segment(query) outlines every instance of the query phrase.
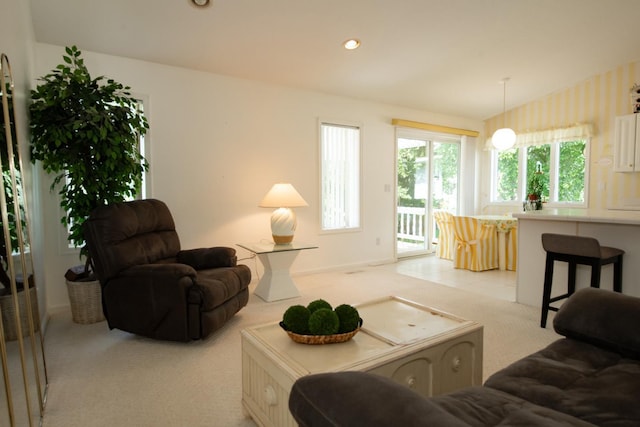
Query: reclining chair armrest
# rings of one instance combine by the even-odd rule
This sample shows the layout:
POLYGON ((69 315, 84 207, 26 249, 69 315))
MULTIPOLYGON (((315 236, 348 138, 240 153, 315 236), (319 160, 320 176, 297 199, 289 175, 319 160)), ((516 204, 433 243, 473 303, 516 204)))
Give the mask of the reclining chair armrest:
POLYGON ((236 250, 229 247, 212 247, 210 248, 205 248, 185 250, 181 250, 177 255, 177 261, 180 263, 186 264, 197 270, 226 267, 232 267, 236 265, 237 261, 236 250))
POLYGON ((154 263, 150 264, 142 264, 131 267, 121 272, 120 277, 133 277, 137 276, 144 277, 155 276, 161 279, 167 277, 169 280, 174 281, 184 276, 188 276, 194 278, 197 276, 197 272, 193 267, 183 263, 154 263))
POLYGON ((184 296, 184 289, 179 288, 192 286, 198 274, 195 269, 185 264, 173 263, 159 263, 157 264, 145 264, 131 267, 125 270, 115 278, 108 282, 108 286, 118 286, 119 292, 130 293, 138 293, 142 292, 152 295, 168 295, 177 291, 184 296))
POLYGON ((153 338, 180 341, 188 341, 193 339, 188 327, 187 320, 191 305, 188 301, 188 295, 192 292, 197 275, 196 270, 186 264, 170 263, 156 263, 139 265, 127 268, 104 284, 102 293, 104 312, 110 327, 153 338))

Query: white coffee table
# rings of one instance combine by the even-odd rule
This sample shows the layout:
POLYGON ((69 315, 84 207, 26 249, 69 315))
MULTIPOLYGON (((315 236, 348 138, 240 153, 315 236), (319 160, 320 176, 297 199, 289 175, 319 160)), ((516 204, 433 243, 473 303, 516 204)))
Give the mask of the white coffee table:
POLYGON ((259 297, 268 302, 297 297, 300 294, 290 274, 290 268, 300 251, 317 248, 318 246, 295 242, 281 245, 270 242, 264 243, 243 243, 237 245, 257 255, 264 267, 264 272, 254 292, 259 297))
POLYGON ((262 426, 297 426, 288 409, 288 400, 290 389, 297 378, 313 373, 354 370, 373 372, 393 379, 412 388, 425 396, 437 395, 468 386, 481 385, 482 376, 483 328, 480 324, 398 297, 392 296, 356 305, 364 322, 361 330, 350 341, 338 344, 310 345, 294 343, 276 322, 247 328, 242 331, 242 372, 243 406, 256 423, 262 426))

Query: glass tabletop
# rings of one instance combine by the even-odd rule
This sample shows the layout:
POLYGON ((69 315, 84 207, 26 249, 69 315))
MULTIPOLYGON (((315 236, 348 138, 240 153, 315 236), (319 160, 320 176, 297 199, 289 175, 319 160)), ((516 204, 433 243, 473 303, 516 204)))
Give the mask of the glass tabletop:
POLYGON ((266 241, 250 243, 238 243, 237 246, 241 247, 251 252, 258 254, 291 251, 310 249, 318 248, 318 246, 304 243, 296 242, 292 242, 288 244, 276 244, 273 242, 264 240, 266 241))

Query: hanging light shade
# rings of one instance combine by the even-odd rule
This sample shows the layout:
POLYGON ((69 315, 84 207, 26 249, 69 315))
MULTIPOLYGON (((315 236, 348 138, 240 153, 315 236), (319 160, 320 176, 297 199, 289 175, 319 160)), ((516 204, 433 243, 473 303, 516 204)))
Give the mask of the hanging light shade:
POLYGON ((505 150, 511 148, 515 143, 516 139, 516 135, 514 131, 510 128, 500 128, 493 133, 492 139, 492 143, 495 148, 499 150, 505 150))
MULTIPOLYGON (((511 148, 515 144, 516 138, 516 134, 512 129, 507 127, 503 127, 495 131, 492 137, 492 144, 496 149, 501 150, 505 150, 511 148)), ((503 122, 506 115, 506 84, 509 78, 504 78, 502 81, 504 87, 503 92, 503 122)))

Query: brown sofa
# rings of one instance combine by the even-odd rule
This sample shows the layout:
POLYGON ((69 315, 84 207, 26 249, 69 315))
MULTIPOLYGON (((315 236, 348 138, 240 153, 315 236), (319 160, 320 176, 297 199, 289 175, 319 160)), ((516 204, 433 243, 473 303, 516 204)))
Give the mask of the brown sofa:
POLYGON ((220 328, 249 301, 248 286, 251 280, 251 271, 246 265, 237 265, 236 249, 227 247, 218 247, 182 250, 171 213, 163 201, 149 199, 108 205, 97 208, 84 224, 84 231, 89 252, 93 262, 95 272, 101 284, 104 313, 110 327, 157 339, 180 341, 186 341, 203 338, 220 328))
POLYGON ((585 426, 592 425, 616 427, 640 426, 640 299, 606 290, 587 288, 579 291, 569 298, 554 318, 554 329, 563 337, 541 350, 514 363, 491 376, 482 387, 469 387, 446 395, 424 398, 408 388, 381 376, 360 372, 326 373, 307 376, 296 381, 290 395, 289 405, 291 413, 301 426, 514 426, 585 426))

